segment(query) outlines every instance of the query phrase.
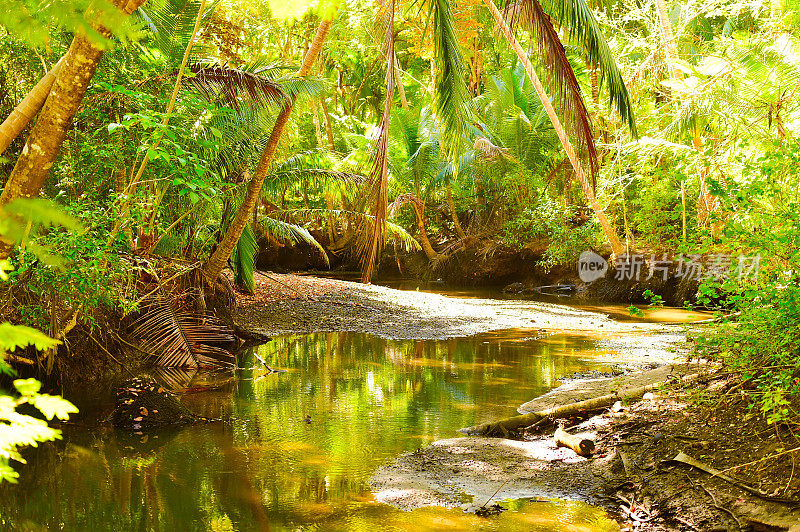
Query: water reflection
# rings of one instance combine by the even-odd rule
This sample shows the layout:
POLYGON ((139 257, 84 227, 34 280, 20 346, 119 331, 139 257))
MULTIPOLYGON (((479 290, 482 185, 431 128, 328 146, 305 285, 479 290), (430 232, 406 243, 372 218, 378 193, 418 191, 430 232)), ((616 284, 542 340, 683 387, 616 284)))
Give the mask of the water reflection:
MULTIPOLYGON (((602 512, 580 503, 512 503, 513 511, 488 520, 450 510, 424 509, 409 514, 369 501, 368 477, 385 461, 436 439, 453 437, 456 429, 514 413, 516 406, 555 386, 557 377, 574 372, 609 369, 590 360, 595 347, 593 340, 572 336, 552 336, 540 341, 534 331, 508 331, 446 341, 392 341, 354 333, 329 333, 279 338, 259 348, 258 357, 287 372, 269 374, 252 353, 242 355, 237 375, 154 375, 188 391, 182 400, 199 415, 226 420, 221 423, 188 427, 179 432, 148 435, 146 442, 129 440, 106 428, 67 427, 64 442, 31 452, 31 465, 21 468, 22 486, 0 490, 0 526, 29 530, 62 528, 68 530, 276 530, 295 529, 360 530, 488 529, 493 530, 609 530, 617 526, 602 512)), ((89 402, 108 404, 95 397, 89 402)), ((95 410, 86 402, 84 412, 95 410)))

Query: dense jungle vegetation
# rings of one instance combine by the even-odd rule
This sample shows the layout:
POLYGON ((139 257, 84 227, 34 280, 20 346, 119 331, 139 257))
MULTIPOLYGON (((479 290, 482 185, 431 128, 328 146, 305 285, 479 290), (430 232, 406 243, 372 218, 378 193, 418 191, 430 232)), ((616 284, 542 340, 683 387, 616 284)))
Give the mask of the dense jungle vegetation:
MULTIPOLYGON (((620 257, 627 254, 720 257, 724 275, 702 279, 696 303, 719 311, 726 320, 698 341, 700 351, 742 370, 755 404, 776 421, 795 423, 800 364, 800 174, 800 10, 791 0, 570 0, 520 0, 505 5, 487 0, 338 0, 324 1, 156 0, 53 2, 0 0, 0 135, 2 320, 0 338, 6 361, 27 376, 62 375, 90 353, 113 356, 114 347, 133 342, 152 352, 163 365, 226 364, 231 358, 223 346, 232 340, 225 311, 232 292, 223 270, 230 264, 238 289, 252 292, 256 253, 298 243, 317 254, 321 263, 360 268, 364 282, 372 280, 385 246, 423 254, 432 272, 464 257, 489 256, 498 249, 533 250, 545 268, 573 264, 584 249, 620 257), (735 274, 738 257, 760 257, 758 275, 743 279, 735 274)), ((23 402, 32 403, 48 417, 66 417, 75 407, 40 391, 37 381, 17 379, 17 394, 0 397, 0 416, 13 430, 0 441, 0 476, 12 480, 16 447, 58 436, 44 422, 15 412, 23 402)))

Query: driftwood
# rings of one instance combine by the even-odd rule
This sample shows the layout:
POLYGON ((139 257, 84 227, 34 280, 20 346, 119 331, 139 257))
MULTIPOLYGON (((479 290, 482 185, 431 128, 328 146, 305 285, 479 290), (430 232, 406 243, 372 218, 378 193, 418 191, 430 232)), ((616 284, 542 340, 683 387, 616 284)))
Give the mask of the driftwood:
POLYGON ((727 475, 720 471, 688 455, 681 451, 673 459, 668 461, 682 463, 700 470, 712 476, 717 477, 728 482, 753 495, 762 499, 796 506, 800 505, 800 501, 775 496, 763 493, 763 492, 727 475))
MULTIPOLYGON (((567 405, 552 408, 537 412, 514 416, 497 421, 460 429, 461 433, 473 436, 505 436, 512 432, 529 426, 544 418, 556 419, 569 417, 609 407, 617 401, 638 400, 646 393, 652 391, 666 383, 660 382, 644 386, 613 393, 567 405)), ((700 374, 692 374, 681 378, 682 383, 688 383, 698 378, 700 374)))
POLYGON ((592 440, 582 438, 576 435, 572 435, 566 432, 560 425, 556 430, 553 438, 557 447, 567 447, 571 449, 580 456, 586 457, 591 456, 595 449, 595 444, 592 440))

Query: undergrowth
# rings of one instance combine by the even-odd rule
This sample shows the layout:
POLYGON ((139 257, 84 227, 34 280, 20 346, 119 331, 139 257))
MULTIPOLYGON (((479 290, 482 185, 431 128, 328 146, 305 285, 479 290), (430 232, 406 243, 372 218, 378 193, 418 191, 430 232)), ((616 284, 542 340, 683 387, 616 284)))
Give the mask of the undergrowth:
POLYGON ((698 355, 719 361, 732 370, 740 373, 742 377, 741 387, 751 401, 751 407, 759 409, 769 423, 786 423, 800 426, 800 417, 797 406, 800 402, 800 285, 772 284, 757 289, 752 288, 738 292, 729 292, 719 302, 730 310, 729 318, 696 337, 698 355))

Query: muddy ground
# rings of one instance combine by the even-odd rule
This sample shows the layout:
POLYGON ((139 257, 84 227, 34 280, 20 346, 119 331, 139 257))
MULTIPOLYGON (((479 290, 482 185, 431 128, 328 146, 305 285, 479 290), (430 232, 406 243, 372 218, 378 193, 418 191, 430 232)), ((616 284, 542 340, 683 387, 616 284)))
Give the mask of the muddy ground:
POLYGON ((521 412, 568 403, 665 378, 669 374, 703 373, 699 381, 687 389, 670 385, 655 393, 653 398, 630 405, 617 412, 607 410, 577 423, 569 432, 595 441, 597 449, 591 458, 582 458, 570 449, 558 448, 552 440, 553 424, 532 433, 523 432, 515 439, 472 437, 447 439, 400 457, 378 471, 371 482, 377 499, 409 510, 425 505, 464 506, 464 494, 471 494, 474 506, 509 498, 536 497, 556 497, 582 500, 614 511, 627 530, 654 531, 691 530, 701 531, 782 530, 800 531, 800 510, 790 501, 800 501, 800 471, 795 472, 797 457, 800 441, 789 427, 770 426, 756 413, 748 411, 747 403, 734 387, 735 378, 712 367, 692 365, 621 377, 573 383, 520 407, 521 412), (713 475, 672 460, 681 452, 731 476, 762 494, 758 496, 713 475))
MULTIPOLYGON (((800 514, 791 504, 772 502, 689 466, 671 461, 681 451, 719 470, 725 470, 765 496, 800 501, 800 470, 795 471, 800 450, 800 439, 791 427, 770 425, 750 407, 738 386, 739 376, 708 366, 677 369, 665 365, 647 374, 637 373, 598 380, 574 379, 546 395, 518 407, 523 412, 574 402, 631 386, 662 381, 672 373, 700 372, 703 376, 688 388, 670 384, 656 392, 654 399, 628 405, 620 411, 604 411, 585 419, 573 419, 573 431, 595 440, 597 449, 592 458, 579 457, 569 449, 557 448, 552 441, 553 425, 546 425, 542 433, 521 433, 518 440, 460 437, 443 440, 400 457, 377 472, 372 481, 377 499, 407 509, 431 505, 462 506, 467 495, 474 507, 488 500, 527 497, 556 497, 585 500, 615 511, 628 529, 652 531, 681 530, 800 530, 800 514)), ((269 273, 257 276, 257 295, 240 297, 235 320, 245 327, 269 335, 331 331, 360 331, 388 338, 443 339, 508 328, 530 328, 533 334, 570 331, 592 335, 605 343, 611 360, 630 360, 645 369, 682 360, 682 327, 615 321, 602 314, 528 301, 460 299, 327 279, 269 273)))

